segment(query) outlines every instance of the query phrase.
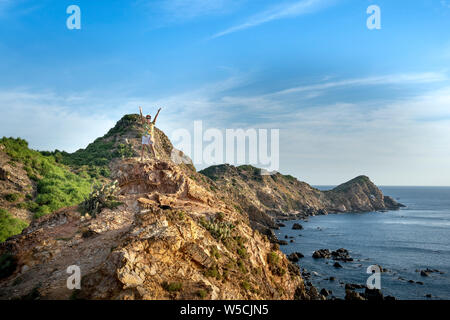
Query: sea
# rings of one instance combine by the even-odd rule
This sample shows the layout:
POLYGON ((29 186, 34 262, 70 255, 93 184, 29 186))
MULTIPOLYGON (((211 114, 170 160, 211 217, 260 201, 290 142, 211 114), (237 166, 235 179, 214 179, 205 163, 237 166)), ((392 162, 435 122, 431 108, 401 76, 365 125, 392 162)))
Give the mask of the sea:
MULTIPOLYGON (((324 288, 332 292, 330 296, 342 299, 345 297, 345 284, 365 284, 371 275, 367 270, 370 265, 378 265, 387 271, 380 274, 381 290, 385 296, 391 296, 403 300, 450 299, 450 187, 380 187, 384 194, 392 197, 407 207, 397 211, 324 215, 311 217, 306 221, 292 221, 282 222, 287 226, 275 231, 278 238, 284 240, 287 235, 289 245, 280 247, 284 253, 301 252, 304 256, 297 264, 311 274, 310 282, 319 290, 324 288), (334 261, 326 259, 312 259, 314 250, 323 249, 335 250, 341 248, 347 248, 354 262, 339 262, 344 268, 338 269, 333 266, 334 261), (420 270, 428 269, 439 270, 426 276, 421 275, 420 270), (300 223, 304 230, 292 230, 293 223, 300 223), (335 281, 330 281, 329 277, 335 277, 335 281)), ((315 186, 322 190, 332 189, 332 186, 315 186)))

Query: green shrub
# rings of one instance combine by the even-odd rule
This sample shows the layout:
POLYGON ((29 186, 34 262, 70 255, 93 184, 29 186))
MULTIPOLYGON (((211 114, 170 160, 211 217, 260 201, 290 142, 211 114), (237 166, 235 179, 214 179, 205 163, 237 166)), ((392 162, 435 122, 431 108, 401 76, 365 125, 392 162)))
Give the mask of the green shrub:
POLYGON ((116 150, 114 154, 113 153, 114 157, 121 158, 130 158, 136 155, 131 144, 122 144, 122 143, 118 145, 116 150))
POLYGON ((9 202, 15 202, 21 198, 21 195, 17 193, 9 193, 11 194, 7 194, 3 197, 9 202))
POLYGON ((215 217, 216 220, 221 222, 223 221, 225 216, 223 212, 218 212, 215 217))
POLYGON ((207 295, 207 294, 206 290, 202 289, 199 289, 196 293, 198 297, 201 297, 199 298, 204 299, 207 295))
POLYGON ((114 180, 114 182, 101 186, 95 185, 94 189, 84 201, 80 204, 80 208, 82 213, 88 213, 94 217, 99 213, 100 213, 102 209, 107 208, 113 209, 114 208, 121 204, 121 203, 117 201, 116 194, 118 190, 118 182, 114 180))
POLYGON ((241 282, 241 284, 242 288, 243 288, 247 291, 252 291, 252 287, 250 283, 249 282, 244 280, 244 281, 241 282))
MULTIPOLYGON (((108 177, 109 170, 107 167, 110 161, 116 158, 127 158, 137 156, 131 144, 117 143, 108 139, 114 135, 121 135, 127 132, 133 126, 138 126, 139 121, 136 117, 138 115, 128 115, 131 117, 125 116, 102 138, 98 138, 84 149, 80 149, 73 153, 61 152, 61 162, 72 167, 79 167, 84 166, 101 168, 105 171, 101 172, 104 177, 108 177)), ((51 154, 56 157, 56 153, 51 154)))
POLYGON ((182 210, 168 210, 167 216, 173 221, 183 221, 186 217, 186 213, 182 210))
POLYGON ((218 270, 216 265, 213 265, 213 266, 206 270, 204 274, 206 275, 204 276, 215 278, 218 280, 222 279, 221 278, 221 276, 219 270, 218 270))
POLYGON ((245 274, 249 272, 248 271, 246 267, 244 262, 242 260, 238 260, 237 265, 239 269, 241 272, 241 273, 245 274))
POLYGON ((16 205, 18 207, 16 208, 25 209, 34 212, 36 212, 38 210, 39 206, 36 202, 32 201, 26 201, 28 202, 23 202, 16 205))
POLYGON ((237 249, 237 251, 238 255, 242 258, 247 258, 248 256, 247 250, 243 247, 241 247, 237 249))
POLYGON ((220 254, 218 248, 216 246, 212 245, 210 248, 210 252, 211 256, 216 257, 214 258, 219 259, 221 255, 220 254))
POLYGON ((163 282, 163 287, 166 291, 170 292, 174 292, 181 291, 182 287, 182 283, 180 282, 173 282, 169 283, 167 282, 163 282))
POLYGON ((2 279, 10 276, 15 270, 17 266, 17 259, 11 254, 9 253, 5 253, 0 256, 0 279, 2 279))
POLYGON ((286 272, 286 270, 279 265, 280 262, 280 258, 277 253, 272 251, 268 254, 267 259, 269 265, 269 269, 270 269, 272 273, 278 276, 283 276, 286 272))
POLYGON ((238 212, 242 214, 243 213, 241 208, 237 205, 233 205, 237 212, 238 212))
POLYGON ((28 226, 28 224, 24 221, 20 219, 13 217, 10 213, 3 209, 0 209, 0 242, 3 242, 8 238, 14 235, 19 234, 23 231, 22 230, 28 226))
POLYGON ((207 221, 206 219, 202 218, 200 221, 200 223, 204 228, 208 230, 215 239, 224 241, 225 240, 231 236, 231 232, 236 227, 232 224, 227 222, 222 222, 215 219, 207 221))
POLYGON ((273 265, 274 266, 278 265, 279 261, 279 257, 277 253, 273 251, 269 253, 267 257, 267 262, 268 260, 269 265, 273 265))

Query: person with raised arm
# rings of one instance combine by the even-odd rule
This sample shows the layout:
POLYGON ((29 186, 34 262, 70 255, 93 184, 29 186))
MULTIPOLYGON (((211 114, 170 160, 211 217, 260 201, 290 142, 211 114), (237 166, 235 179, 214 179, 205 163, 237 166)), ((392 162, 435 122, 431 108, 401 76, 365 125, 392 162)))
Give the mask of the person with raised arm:
POLYGON ((143 136, 142 137, 142 142, 141 161, 143 161, 144 157, 144 152, 145 146, 149 146, 151 151, 152 152, 155 159, 158 159, 154 145, 155 142, 154 137, 154 127, 159 114, 161 110, 161 108, 159 108, 152 122, 151 119, 151 115, 146 115, 145 117, 143 116, 142 107, 139 107, 141 119, 143 126, 145 131, 143 136))

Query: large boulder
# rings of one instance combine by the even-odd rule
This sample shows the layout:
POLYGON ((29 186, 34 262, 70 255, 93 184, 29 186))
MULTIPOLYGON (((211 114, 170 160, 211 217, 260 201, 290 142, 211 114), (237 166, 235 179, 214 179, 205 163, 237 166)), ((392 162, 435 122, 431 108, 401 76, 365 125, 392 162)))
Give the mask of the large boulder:
POLYGON ((350 290, 346 290, 345 300, 350 301, 358 301, 367 300, 362 296, 358 293, 358 292, 350 290))
POLYGON ((288 255, 288 259, 293 262, 298 262, 299 260, 300 259, 304 257, 304 255, 302 253, 298 252, 294 252, 288 255))
POLYGON ((323 258, 327 259, 331 257, 331 254, 329 250, 327 249, 320 249, 316 251, 315 251, 312 256, 315 259, 319 259, 323 258))
POLYGON ((348 250, 344 249, 345 248, 341 248, 339 249, 331 252, 331 253, 333 260, 343 261, 344 262, 353 261, 353 260, 350 256, 348 250))
POLYGON ((292 227, 293 230, 303 230, 303 226, 302 225, 298 223, 294 223, 292 227))

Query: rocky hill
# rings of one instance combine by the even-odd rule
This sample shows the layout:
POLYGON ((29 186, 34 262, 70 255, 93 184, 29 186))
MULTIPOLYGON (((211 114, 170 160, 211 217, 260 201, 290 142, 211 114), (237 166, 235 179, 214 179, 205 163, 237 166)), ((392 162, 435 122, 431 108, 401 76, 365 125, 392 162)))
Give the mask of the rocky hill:
MULTIPOLYGON (((58 209, 78 204, 88 195, 92 185, 109 182, 111 173, 111 162, 118 159, 137 157, 140 152, 140 141, 143 131, 138 115, 126 115, 107 133, 90 144, 85 148, 72 153, 62 152, 57 150, 53 152, 40 152, 29 149, 26 141, 19 138, 0 138, 0 208, 8 220, 17 219, 17 224, 22 226, 30 223, 33 219, 53 212, 58 209)), ((184 162, 179 165, 189 171, 195 172, 195 169, 181 151, 176 150, 163 132, 155 128, 157 140, 155 147, 162 160, 169 160, 173 157, 183 158, 184 162)), ((4 219, 0 219, 0 229, 2 229, 4 219)), ((0 242, 5 240, 0 235, 0 242)))
POLYGON ((22 298, 63 299, 75 298, 98 299, 324 299, 313 287, 306 287, 297 266, 289 262, 279 249, 271 229, 276 228, 275 219, 301 218, 317 214, 395 209, 402 206, 386 196, 366 177, 359 177, 330 191, 322 192, 292 177, 278 174, 266 176, 260 174, 260 169, 250 166, 233 167, 229 165, 213 166, 198 173, 186 156, 174 148, 163 132, 157 129, 156 148, 160 159, 139 161, 140 140, 142 133, 138 115, 126 115, 106 135, 96 140, 86 148, 71 154, 63 152, 38 152, 30 150, 23 140, 2 139, 0 192, 19 194, 17 202, 0 203, 13 213, 6 221, 22 217, 31 224, 21 233, 0 244, 0 299, 22 298), (83 278, 81 291, 71 291, 66 288, 67 268, 70 264, 80 266, 83 278), (183 164, 176 164, 171 160, 175 157, 186 159, 183 164), (96 188, 88 195, 92 184, 102 184, 107 187, 96 188))
POLYGON ((321 191, 291 176, 278 173, 271 175, 261 175, 260 169, 247 165, 236 167, 227 164, 210 167, 199 172, 210 178, 217 189, 224 193, 236 203, 241 211, 248 214, 252 226, 267 235, 271 234, 270 228, 276 228, 276 219, 301 219, 311 215, 316 215, 332 213, 359 212, 365 212, 387 210, 396 210, 403 206, 390 197, 383 195, 380 189, 373 184, 368 177, 360 176, 329 191, 321 191))
MULTIPOLYGON (((61 154, 63 159, 62 162, 74 168, 79 168, 84 166, 99 167, 107 168, 106 172, 109 172, 109 166, 111 161, 115 159, 122 159, 132 157, 137 157, 141 151, 141 138, 144 132, 141 122, 140 116, 136 114, 126 115, 111 129, 104 136, 97 139, 92 143, 88 145, 85 149, 81 149, 71 154, 63 152, 61 154)), ((167 136, 159 129, 155 127, 155 148, 161 160, 167 161, 172 159, 175 156, 181 157, 185 160, 183 164, 188 163, 189 169, 195 170, 190 159, 184 156, 182 152, 174 148, 167 136)), ((108 176, 108 173, 103 176, 108 176)))
POLYGON ((290 263, 280 251, 263 236, 251 228, 244 216, 186 175, 183 170, 169 162, 148 160, 144 163, 132 159, 115 161, 112 165, 113 178, 118 181, 118 199, 121 204, 116 209, 105 208, 94 217, 80 214, 76 207, 66 208, 36 220, 20 235, 14 237, 0 245, 0 253, 9 260, 10 269, 3 272, 3 278, 0 282, 0 299, 24 298, 34 295, 43 299, 67 299, 71 298, 102 299, 291 299, 295 297, 307 299, 311 297, 304 285, 298 267, 290 263), (74 293, 66 288, 67 273, 66 268, 72 264, 80 267, 83 275, 82 289, 74 293))

